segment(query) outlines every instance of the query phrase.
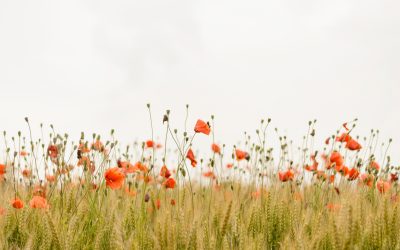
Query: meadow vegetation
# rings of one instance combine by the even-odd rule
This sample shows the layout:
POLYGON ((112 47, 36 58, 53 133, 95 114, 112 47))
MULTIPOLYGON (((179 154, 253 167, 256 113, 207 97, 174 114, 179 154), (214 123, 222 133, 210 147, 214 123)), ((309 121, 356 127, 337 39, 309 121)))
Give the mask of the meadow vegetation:
POLYGON ((26 117, 28 136, 3 133, 4 140, 0 157, 0 246, 4 249, 400 249, 400 234, 398 178, 399 167, 395 166, 387 154, 391 141, 379 142, 379 131, 372 130, 368 138, 354 135, 357 120, 344 123, 316 149, 314 143, 316 121, 310 121, 301 145, 297 147, 287 138, 271 127, 271 119, 262 120, 254 139, 247 135, 241 144, 230 147, 215 141, 213 115, 208 122, 200 119, 194 124, 186 124, 183 132, 170 127, 170 111, 155 122, 163 122, 162 141, 155 141, 150 105, 148 105, 152 137, 124 147, 115 139, 113 130, 106 140, 96 134, 87 137, 83 133, 77 142, 72 141, 67 134, 58 134, 52 125, 50 134, 33 138, 29 121, 26 117), (208 138, 210 147, 202 150, 207 157, 199 157, 200 153, 196 146, 196 138, 202 136, 208 138), (279 144, 276 148, 268 142, 271 136, 278 136, 279 144))

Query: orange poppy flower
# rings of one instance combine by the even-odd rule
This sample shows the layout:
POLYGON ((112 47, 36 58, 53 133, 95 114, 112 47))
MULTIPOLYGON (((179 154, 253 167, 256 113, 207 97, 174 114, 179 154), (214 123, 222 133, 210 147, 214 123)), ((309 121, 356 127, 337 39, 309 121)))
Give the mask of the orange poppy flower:
POLYGON ((229 163, 225 166, 229 169, 233 167, 233 164, 229 163))
POLYGON ((172 178, 168 178, 163 184, 167 190, 169 187, 169 189, 173 189, 174 188, 176 183, 174 179, 172 178))
POLYGON ((211 130, 210 129, 209 125, 205 122, 199 119, 196 123, 194 130, 197 133, 202 133, 206 135, 209 135, 211 130))
POLYGON ((254 190, 251 194, 251 197, 254 199, 258 199, 261 195, 261 191, 259 190, 255 191, 254 190))
POLYGON ((147 184, 152 182, 153 180, 153 178, 149 175, 145 175, 144 178, 144 182, 147 183, 147 184))
POLYGON ((167 167, 165 165, 163 166, 162 167, 160 171, 160 176, 161 176, 167 179, 168 178, 172 175, 171 174, 167 167))
POLYGON ((5 174, 6 172, 6 165, 4 164, 0 164, 0 176, 5 174))
POLYGON ((356 168, 353 167, 350 171, 349 169, 348 176, 348 180, 352 181, 357 179, 360 173, 359 172, 356 168))
POLYGON ((118 160, 117 163, 118 167, 126 174, 135 173, 133 172, 139 171, 138 167, 130 163, 130 162, 118 160))
POLYGON ((239 161, 244 160, 242 159, 247 159, 249 156, 247 152, 237 149, 235 151, 236 159, 239 161))
POLYGON ((294 178, 294 172, 290 169, 286 171, 285 172, 281 171, 278 172, 278 176, 280 181, 284 182, 288 181, 292 181, 294 178))
POLYGON ((29 178, 31 175, 31 170, 27 169, 25 169, 22 171, 22 175, 26 178, 29 178))
POLYGON ((41 196, 45 198, 46 198, 47 193, 47 189, 46 186, 38 185, 36 185, 33 189, 33 193, 34 197, 35 195, 37 196, 41 196))
POLYGON ((191 165, 194 167, 196 167, 197 163, 197 161, 196 160, 193 152, 192 149, 189 149, 187 153, 186 158, 190 160, 191 161, 191 165))
POLYGON ((367 174, 365 173, 361 175, 360 178, 365 185, 369 187, 373 187, 375 177, 373 177, 375 176, 371 174, 367 174))
POLYGON ((221 150, 219 146, 220 145, 215 144, 214 142, 211 146, 211 148, 214 153, 221 154, 221 150))
POLYGON ((335 166, 342 166, 344 162, 344 160, 340 153, 336 151, 332 152, 332 153, 330 157, 330 159, 329 159, 331 164, 334 163, 337 165, 335 166))
POLYGON ((204 173, 203 172, 203 176, 211 179, 215 179, 216 178, 214 173, 212 172, 214 171, 209 171, 204 173))
POLYGON ((46 175, 46 180, 51 183, 55 182, 56 179, 54 175, 46 175))
POLYGON ((375 161, 371 161, 369 165, 369 168, 375 169, 377 171, 381 170, 380 169, 380 165, 375 161))
POLYGON ((58 154, 58 147, 55 145, 49 145, 47 150, 48 154, 51 158, 57 158, 58 154))
POLYGON ((102 152, 103 152, 105 148, 104 147, 103 143, 98 139, 92 144, 92 148, 97 151, 102 152))
POLYGON ((24 157, 27 156, 28 156, 28 152, 27 152, 23 150, 20 152, 20 156, 24 157))
POLYGON ((146 165, 142 164, 139 160, 134 166, 135 168, 143 172, 143 173, 147 173, 148 171, 148 167, 147 169, 146 165))
POLYGON ((146 143, 146 147, 148 148, 152 148, 156 145, 155 144, 152 140, 147 140, 146 143))
POLYGON ((347 166, 343 166, 340 171, 340 172, 343 176, 347 176, 349 173, 349 168, 347 166))
POLYGON ((33 196, 33 197, 30 202, 30 207, 33 208, 47 209, 49 206, 46 199, 41 196, 33 196))
POLYGON ((90 151, 90 150, 85 143, 80 143, 80 144, 78 148, 81 152, 82 153, 89 153, 90 151))
POLYGON ((348 133, 342 133, 341 135, 336 137, 336 141, 341 142, 347 142, 353 139, 352 138, 348 133))
POLYGON ((390 190, 391 186, 390 182, 381 180, 378 180, 376 184, 376 187, 380 193, 385 193, 390 190))
POLYGON ((311 165, 306 165, 305 168, 307 171, 312 171, 310 172, 317 171, 319 163, 318 165, 318 163, 315 158, 315 155, 313 155, 312 154, 311 159, 313 162, 313 164, 311 165))
POLYGON ((121 188, 123 184, 125 179, 125 175, 118 167, 114 167, 107 170, 104 175, 106 180, 106 185, 112 189, 119 189, 121 188))
POLYGON ((328 203, 326 206, 327 209, 332 212, 336 212, 340 210, 341 209, 341 205, 340 204, 328 203))
POLYGON ((16 209, 21 209, 25 206, 24 205, 23 201, 18 198, 15 198, 15 199, 11 201, 11 205, 16 209))
POLYGON ((327 176, 325 172, 323 171, 317 171, 316 174, 317 179, 323 181, 325 181, 327 178, 327 176))
POLYGON ((329 176, 329 183, 334 183, 335 179, 335 175, 333 174, 329 176))
POLYGON ((4 208, 0 207, 0 216, 5 215, 6 211, 4 208))
POLYGON ((359 144, 356 140, 352 139, 347 142, 345 147, 350 150, 354 151, 356 150, 360 150, 362 148, 361 144, 359 144))
POLYGON ((336 172, 340 173, 342 171, 343 167, 342 165, 335 165, 335 168, 336 172))
POLYGON ((161 206, 161 202, 160 199, 158 199, 155 201, 155 205, 158 210, 159 210, 161 206))

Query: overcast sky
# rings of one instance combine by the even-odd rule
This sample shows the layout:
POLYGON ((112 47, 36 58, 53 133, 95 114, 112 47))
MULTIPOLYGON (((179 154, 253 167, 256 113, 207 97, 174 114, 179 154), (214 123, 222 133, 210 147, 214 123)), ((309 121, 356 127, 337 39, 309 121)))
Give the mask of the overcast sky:
POLYGON ((273 127, 278 127, 299 143, 307 128, 307 120, 318 118, 317 134, 321 139, 332 133, 345 121, 358 117, 359 121, 356 133, 366 135, 371 128, 380 128, 383 138, 396 140, 392 152, 399 153, 400 131, 399 105, 400 95, 400 1, 343 0, 331 1, 312 0, 292 1, 287 0, 277 1, 190 1, 186 0, 166 1, 84 1, 80 0, 58 1, 28 1, 0 0, 0 130, 15 132, 19 129, 26 131, 23 118, 28 115, 34 126, 53 123, 58 131, 77 136, 80 131, 107 133, 111 128, 116 128, 118 137, 128 140, 148 138, 150 134, 146 103, 152 104, 157 129, 161 127, 162 114, 167 109, 172 109, 172 123, 183 124, 186 102, 191 106, 189 124, 200 118, 207 119, 215 113, 217 141, 233 143, 242 138, 242 131, 254 132, 261 118, 269 117, 273 118, 273 127))

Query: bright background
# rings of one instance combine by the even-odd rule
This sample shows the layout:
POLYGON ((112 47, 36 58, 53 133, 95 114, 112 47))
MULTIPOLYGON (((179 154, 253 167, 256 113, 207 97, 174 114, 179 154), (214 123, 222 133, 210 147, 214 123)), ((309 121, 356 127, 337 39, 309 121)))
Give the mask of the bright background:
MULTIPOLYGON (((366 136, 371 128, 380 129, 383 139, 394 138, 392 154, 399 154, 400 142, 399 102, 400 98, 400 1, 343 0, 333 1, 310 0, 294 1, 190 1, 186 0, 168 1, 77 1, 28 1, 0 0, 0 129, 15 133, 20 129, 27 132, 23 117, 29 116, 38 137, 39 123, 54 124, 58 132, 67 132, 76 140, 81 131, 107 133, 112 128, 116 129, 118 138, 127 141, 149 139, 150 133, 146 103, 151 103, 158 136, 162 136, 161 122, 164 111, 171 108, 171 121, 178 127, 183 124, 186 104, 190 104, 190 127, 199 118, 208 119, 211 114, 215 114, 217 141, 232 144, 243 138, 243 131, 255 132, 261 118, 269 117, 273 119, 272 127, 278 127, 296 142, 301 143, 301 137, 306 133, 308 120, 318 118, 317 137, 321 141, 336 130, 343 122, 358 117, 359 122, 356 133, 366 136)), ((201 141, 208 144, 210 139, 202 137, 201 141)))

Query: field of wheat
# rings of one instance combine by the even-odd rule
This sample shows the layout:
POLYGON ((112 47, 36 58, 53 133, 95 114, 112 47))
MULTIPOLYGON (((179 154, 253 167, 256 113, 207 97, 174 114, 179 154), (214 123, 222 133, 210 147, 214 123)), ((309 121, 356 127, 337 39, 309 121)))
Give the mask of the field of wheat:
POLYGON ((122 146, 115 137, 113 131, 108 135, 83 135, 75 141, 66 134, 59 133, 51 126, 49 135, 33 136, 29 119, 25 117, 27 134, 8 135, 4 130, 0 159, 0 245, 2 249, 400 249, 400 232, 398 178, 399 169, 387 154, 391 141, 380 141, 377 131, 371 130, 370 136, 362 137, 356 135, 357 120, 337 124, 338 128, 321 143, 322 147, 317 149, 314 139, 316 121, 310 121, 303 142, 298 146, 272 128, 270 119, 262 120, 254 138, 248 136, 238 145, 229 146, 215 142, 213 115, 208 119, 198 119, 195 124, 185 124, 185 132, 171 127, 169 110, 153 121, 149 104, 151 135, 145 140, 122 146), (200 153, 196 142, 197 137, 206 137, 210 146, 200 153), (154 122, 162 123, 165 129, 161 131, 153 131, 154 122), (270 145, 270 137, 278 137, 279 145, 270 145), (156 141, 154 133, 162 135, 162 140, 156 141))

